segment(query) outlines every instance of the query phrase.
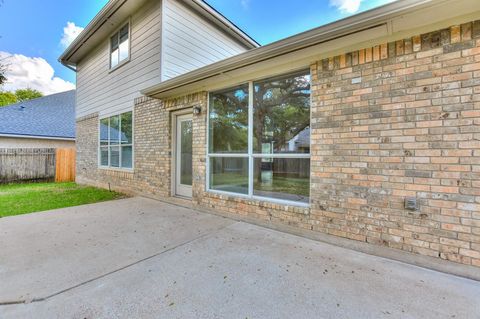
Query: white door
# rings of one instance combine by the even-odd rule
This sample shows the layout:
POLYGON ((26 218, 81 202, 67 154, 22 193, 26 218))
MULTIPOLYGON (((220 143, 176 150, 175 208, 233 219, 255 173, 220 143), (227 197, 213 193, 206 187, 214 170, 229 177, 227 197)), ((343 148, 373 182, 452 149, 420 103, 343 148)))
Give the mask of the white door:
POLYGON ((192 114, 182 115, 176 116, 175 161, 175 196, 192 197, 192 132, 193 128, 192 123, 192 114))

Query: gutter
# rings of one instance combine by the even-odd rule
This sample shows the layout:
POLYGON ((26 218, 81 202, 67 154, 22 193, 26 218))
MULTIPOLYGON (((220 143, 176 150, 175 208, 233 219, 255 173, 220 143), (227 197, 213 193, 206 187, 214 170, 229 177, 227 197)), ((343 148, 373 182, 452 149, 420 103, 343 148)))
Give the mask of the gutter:
POLYGON ((334 22, 325 25, 287 38, 240 54, 184 74, 142 90, 141 93, 148 96, 156 95, 210 78, 244 67, 280 56, 356 33, 377 27, 386 24, 388 20, 433 4, 439 4, 450 0, 400 0, 395 2, 334 22))
MULTIPOLYGON (((68 61, 105 23, 129 0, 110 0, 92 20, 62 54, 58 59, 61 64, 76 72, 76 70, 68 61)), ((244 32, 212 7, 202 0, 189 0, 183 2, 190 7, 194 4, 201 10, 214 17, 213 23, 216 23, 231 31, 231 35, 233 36, 250 48, 256 48, 260 45, 244 32)))
POLYGON ((52 140, 57 140, 70 141, 74 141, 77 139, 74 137, 69 137, 49 136, 34 135, 24 134, 16 134, 0 133, 0 137, 15 138, 22 138, 26 139, 29 138, 33 139, 52 140))
POLYGON ((101 10, 90 22, 74 41, 67 48, 58 59, 60 63, 68 68, 74 70, 76 73, 76 70, 70 65, 67 62, 71 57, 74 54, 96 33, 98 29, 102 27, 119 8, 125 4, 129 0, 110 0, 101 10))

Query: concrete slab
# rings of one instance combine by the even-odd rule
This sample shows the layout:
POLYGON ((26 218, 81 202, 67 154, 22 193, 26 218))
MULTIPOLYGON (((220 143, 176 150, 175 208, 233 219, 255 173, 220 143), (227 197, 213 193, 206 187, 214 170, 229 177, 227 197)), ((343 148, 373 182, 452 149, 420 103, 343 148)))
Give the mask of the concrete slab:
MULTIPOLYGON (((50 253, 59 248, 57 256, 48 257, 46 251, 37 254, 28 261, 37 265, 36 269, 25 267, 16 268, 10 259, 21 260, 14 249, 9 248, 9 254, 1 252, 0 290, 2 296, 11 297, 28 290, 29 296, 44 296, 45 300, 24 304, 0 306, 0 318, 448 318, 480 318, 480 282, 473 281, 345 249, 241 222, 237 222, 150 200, 137 198, 89 206, 90 215, 66 210, 34 215, 40 225, 36 231, 36 246, 48 245, 50 253), (98 245, 92 247, 73 235, 85 223, 103 236, 83 232, 83 238, 97 238, 98 245), (83 276, 69 277, 81 269, 76 262, 82 257, 89 258, 83 276), (74 254, 69 253, 69 246, 75 243, 83 246, 74 254), (50 223, 62 236, 56 237, 49 234, 50 223), (96 255, 110 255, 110 265, 96 255), (104 271, 107 275, 85 279, 104 271), (25 290, 25 279, 34 289, 25 290), (139 227, 150 229, 138 235, 139 227), (63 225, 56 226, 59 218, 64 218, 63 225), (60 288, 67 289, 47 296, 60 288), (17 282, 10 280, 6 276, 14 276, 17 282), (76 240, 68 239, 68 231, 76 240), (121 266, 136 259, 130 266, 121 266), (170 249, 162 247, 168 241, 170 249), (143 243, 150 247, 143 251, 143 243), (104 211, 115 210, 113 215, 104 211), (8 259, 6 268, 2 261, 8 259), (150 255, 158 247, 158 252, 150 255)), ((15 218, 0 221, 1 240, 7 240, 17 246, 12 236, 19 240, 21 234, 5 233, 5 224, 12 226, 17 233, 30 233, 34 227, 22 217, 16 226, 15 218)), ((27 254, 20 246, 23 256, 27 254)))
POLYGON ((113 270, 121 268, 153 255, 172 248, 233 223, 231 220, 197 212, 177 206, 166 205, 154 200, 139 198, 128 199, 5 218, 0 219, 0 303, 41 299, 81 283, 109 273, 113 270))

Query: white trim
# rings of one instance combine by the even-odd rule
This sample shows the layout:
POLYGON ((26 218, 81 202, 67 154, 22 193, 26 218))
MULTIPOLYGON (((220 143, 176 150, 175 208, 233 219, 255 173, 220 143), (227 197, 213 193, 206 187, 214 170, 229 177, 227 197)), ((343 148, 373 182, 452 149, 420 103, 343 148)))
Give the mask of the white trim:
MULTIPOLYGON (((115 30, 117 31, 112 32, 108 38, 108 44, 109 48, 108 50, 109 54, 108 58, 109 68, 109 73, 110 73, 118 69, 129 62, 130 62, 131 58, 131 42, 132 44, 131 37, 131 27, 132 29, 131 21, 131 17, 130 17, 123 23, 119 25, 121 25, 120 27, 115 30), (111 46, 111 38, 118 33, 118 34, 118 36, 121 29, 127 25, 128 23, 128 57, 121 61, 119 60, 118 64, 116 66, 112 67, 111 62, 112 47, 111 46)), ((119 42, 118 45, 119 50, 120 48, 120 40, 119 36, 118 37, 119 42)), ((120 55, 120 50, 119 52, 120 55)))
MULTIPOLYGON (((97 168, 107 170, 112 170, 132 172, 135 170, 135 115, 134 108, 124 111, 105 116, 99 116, 98 121, 98 134, 97 141, 98 145, 97 150, 97 168), (120 149, 119 152, 119 167, 115 167, 111 166, 110 159, 110 143, 109 141, 108 146, 102 146, 108 149, 108 166, 101 165, 101 148, 102 148, 100 139, 101 131, 101 121, 104 119, 109 119, 112 117, 119 116, 120 118, 120 123, 119 133, 121 133, 121 115, 130 112, 132 113, 132 144, 121 144, 121 140, 118 145, 120 149), (121 167, 122 163, 122 147, 127 146, 132 146, 132 168, 121 167)), ((110 129, 108 129, 108 140, 110 141, 110 129)), ((109 123, 110 126, 110 119, 109 123)))
POLYGON ((253 152, 253 130, 254 116, 253 118, 254 110, 253 106, 254 102, 254 85, 252 80, 248 84, 248 99, 249 97, 248 106, 248 121, 247 125, 248 133, 248 170, 249 168, 248 175, 248 194, 251 198, 253 196, 254 188, 254 160, 252 156, 253 152))
POLYGON ((207 97, 206 118, 206 130, 207 128, 206 137, 206 166, 205 170, 206 174, 205 181, 205 191, 208 191, 210 188, 210 159, 209 155, 210 135, 210 93, 207 93, 207 97))
POLYGON ((54 137, 46 136, 28 135, 8 134, 6 134, 0 133, 0 137, 18 138, 31 139, 53 140, 73 141, 76 141, 76 138, 72 138, 54 137))
MULTIPOLYGON (((305 203, 296 201, 284 200, 268 197, 254 195, 254 160, 258 158, 280 158, 303 159, 311 159, 311 153, 283 153, 267 154, 253 153, 253 134, 254 119, 253 115, 254 111, 254 81, 248 81, 248 153, 209 153, 210 135, 210 96, 211 92, 208 93, 207 100, 207 111, 206 118, 207 122, 206 155, 206 183, 205 188, 207 193, 216 193, 224 195, 280 204, 291 206, 306 207, 310 207, 311 199, 311 166, 309 177, 309 202, 305 203), (235 193, 211 189, 210 184, 210 161, 212 157, 215 158, 248 158, 248 194, 235 193)), ((306 69, 304 68, 297 71, 279 75, 284 76, 292 75, 302 71, 310 75, 310 92, 312 91, 311 84, 311 68, 306 69)), ((310 127, 311 129, 312 110, 312 94, 310 94, 310 127)), ((269 77, 264 80, 273 79, 276 77, 269 77)), ((310 150, 312 143, 310 137, 310 150)), ((237 87, 234 84, 232 88, 237 87)), ((258 78, 258 81, 263 80, 258 78)), ((242 85, 240 82, 238 85, 242 85)))
MULTIPOLYGON (((354 15, 261 47, 249 50, 245 52, 184 74, 142 90, 142 94, 159 98, 164 98, 183 95, 187 92, 195 92, 200 88, 204 90, 212 90, 212 84, 222 83, 234 77, 239 73, 258 69, 270 63, 279 67, 281 62, 282 70, 300 62, 310 64, 323 58, 355 50, 367 47, 364 42, 368 42, 368 46, 402 39, 415 34, 421 34, 454 24, 470 21, 480 12, 480 2, 476 0, 402 0, 354 15), (395 38, 388 38, 387 23, 392 20, 395 24, 395 38), (425 14, 430 14, 428 21, 422 19, 425 14), (452 5, 456 10, 451 10, 452 5)), ((266 69, 271 70, 272 65, 266 69)))
MULTIPOLYGON (((188 108, 172 112, 171 118, 172 122, 171 129, 172 134, 171 147, 171 196, 177 196, 189 198, 192 198, 192 195, 188 196, 183 194, 179 194, 177 187, 177 180, 178 176, 177 171, 178 164, 177 153, 177 134, 178 136, 177 128, 178 130, 177 124, 178 118, 188 116, 192 122, 192 129, 193 127, 193 108, 188 108)), ((193 137, 192 139, 192 153, 193 151, 193 137)), ((192 183, 194 182, 193 175, 192 176, 192 183)), ((193 173, 193 167, 192 168, 192 175, 193 173)), ((192 186, 192 192, 193 190, 193 184, 192 186)), ((193 166, 193 161, 191 165, 193 166)))
POLYGON ((210 154, 207 154, 208 157, 213 157, 226 158, 224 157, 233 158, 248 158, 249 156, 248 154, 244 153, 238 153, 240 154, 232 153, 214 153, 210 154))
POLYGON ((255 200, 260 202, 280 204, 288 206, 292 206, 299 207, 309 208, 311 204, 296 201, 292 201, 279 199, 268 197, 264 197, 256 195, 252 195, 252 196, 245 194, 228 192, 219 190, 209 189, 207 193, 227 196, 231 197, 235 197, 242 198, 250 200, 255 200))

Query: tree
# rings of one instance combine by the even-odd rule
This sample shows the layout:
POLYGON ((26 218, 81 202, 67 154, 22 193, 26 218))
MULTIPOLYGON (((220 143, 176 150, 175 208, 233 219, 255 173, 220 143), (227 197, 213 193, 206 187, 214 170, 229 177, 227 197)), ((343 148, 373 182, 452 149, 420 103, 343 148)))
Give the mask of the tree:
POLYGON ((0 107, 16 103, 17 101, 17 97, 14 93, 8 92, 0 92, 0 107))
POLYGON ((0 91, 0 107, 5 106, 12 104, 29 100, 41 97, 44 95, 42 93, 36 90, 26 88, 28 89, 21 89, 14 91, 16 92, 11 92, 7 91, 3 92, 0 91))
POLYGON ((1 62, 0 60, 0 86, 4 84, 7 80, 6 75, 5 77, 6 72, 6 68, 1 62))
POLYGON ((43 96, 43 94, 37 90, 36 90, 28 88, 26 89, 20 89, 15 91, 15 94, 17 98, 18 102, 21 102, 33 99, 38 98, 43 96))

